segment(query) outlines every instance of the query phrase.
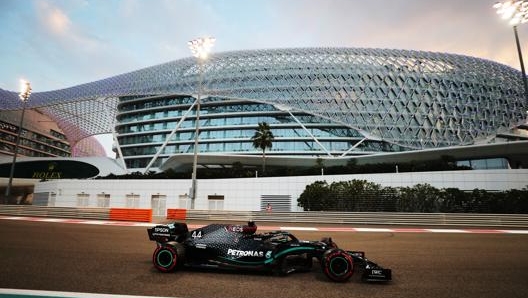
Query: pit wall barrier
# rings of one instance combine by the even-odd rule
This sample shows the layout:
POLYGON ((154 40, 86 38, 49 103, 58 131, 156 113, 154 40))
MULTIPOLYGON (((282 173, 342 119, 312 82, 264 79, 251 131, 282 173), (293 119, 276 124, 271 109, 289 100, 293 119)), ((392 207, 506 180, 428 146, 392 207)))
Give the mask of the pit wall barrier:
POLYGON ((0 215, 11 216, 36 217, 64 218, 81 219, 106 220, 110 220, 109 212, 109 208, 83 208, 61 207, 34 206, 30 205, 0 205, 0 215))
POLYGON ((187 218, 187 210, 185 209, 167 209, 167 219, 180 220, 186 220, 187 218))
POLYGON ((152 222, 152 209, 143 209, 121 208, 109 208, 109 219, 112 220, 123 221, 146 222, 152 222))

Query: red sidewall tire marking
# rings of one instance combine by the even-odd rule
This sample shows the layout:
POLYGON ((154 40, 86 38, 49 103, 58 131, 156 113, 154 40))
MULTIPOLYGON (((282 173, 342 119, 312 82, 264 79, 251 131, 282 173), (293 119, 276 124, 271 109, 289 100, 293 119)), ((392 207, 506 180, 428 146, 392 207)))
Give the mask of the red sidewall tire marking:
POLYGON ((352 276, 354 272, 353 263, 353 258, 347 253, 339 249, 336 249, 331 251, 325 255, 324 260, 324 271, 325 275, 334 281, 343 282, 347 280, 352 276), (343 259, 341 262, 343 261, 347 263, 347 269, 343 274, 337 275, 332 268, 332 262, 337 260, 339 258, 343 259))

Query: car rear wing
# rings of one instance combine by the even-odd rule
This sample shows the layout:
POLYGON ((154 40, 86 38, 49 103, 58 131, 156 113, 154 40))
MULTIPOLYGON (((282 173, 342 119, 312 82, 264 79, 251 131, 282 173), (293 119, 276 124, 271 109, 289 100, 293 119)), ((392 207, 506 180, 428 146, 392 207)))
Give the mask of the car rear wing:
POLYGON ((184 223, 171 223, 173 224, 161 225, 157 225, 152 228, 148 228, 147 231, 149 238, 149 240, 158 242, 159 243, 164 243, 174 241, 180 242, 184 240, 188 233, 188 226, 184 223))

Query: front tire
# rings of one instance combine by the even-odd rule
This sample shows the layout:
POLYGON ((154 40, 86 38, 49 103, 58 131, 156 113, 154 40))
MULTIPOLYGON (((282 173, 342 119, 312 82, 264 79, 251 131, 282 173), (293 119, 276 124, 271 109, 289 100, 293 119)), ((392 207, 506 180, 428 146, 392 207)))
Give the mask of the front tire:
POLYGON ((157 247, 153 254, 153 263, 155 268, 161 272, 165 273, 174 271, 183 261, 184 254, 183 253, 183 247, 179 244, 172 245, 166 244, 157 247))
POLYGON ((352 276, 354 271, 353 264, 353 258, 346 252, 340 249, 330 249, 324 253, 322 260, 322 269, 324 273, 330 280, 338 282, 344 282, 348 280, 352 276))

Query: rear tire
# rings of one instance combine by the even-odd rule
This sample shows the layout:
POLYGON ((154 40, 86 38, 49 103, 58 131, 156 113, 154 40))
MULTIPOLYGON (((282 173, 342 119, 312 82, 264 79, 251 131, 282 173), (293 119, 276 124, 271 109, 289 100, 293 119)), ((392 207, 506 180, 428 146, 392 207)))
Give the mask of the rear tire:
POLYGON ((346 252, 340 249, 330 249, 323 254, 322 261, 322 269, 324 273, 330 280, 338 282, 344 282, 348 280, 352 276, 354 271, 353 264, 353 258, 346 252))
POLYGON ((173 244, 166 244, 157 247, 153 254, 153 263, 155 268, 161 272, 165 273, 174 271, 178 267, 183 264, 184 252, 184 248, 178 243, 173 244))

